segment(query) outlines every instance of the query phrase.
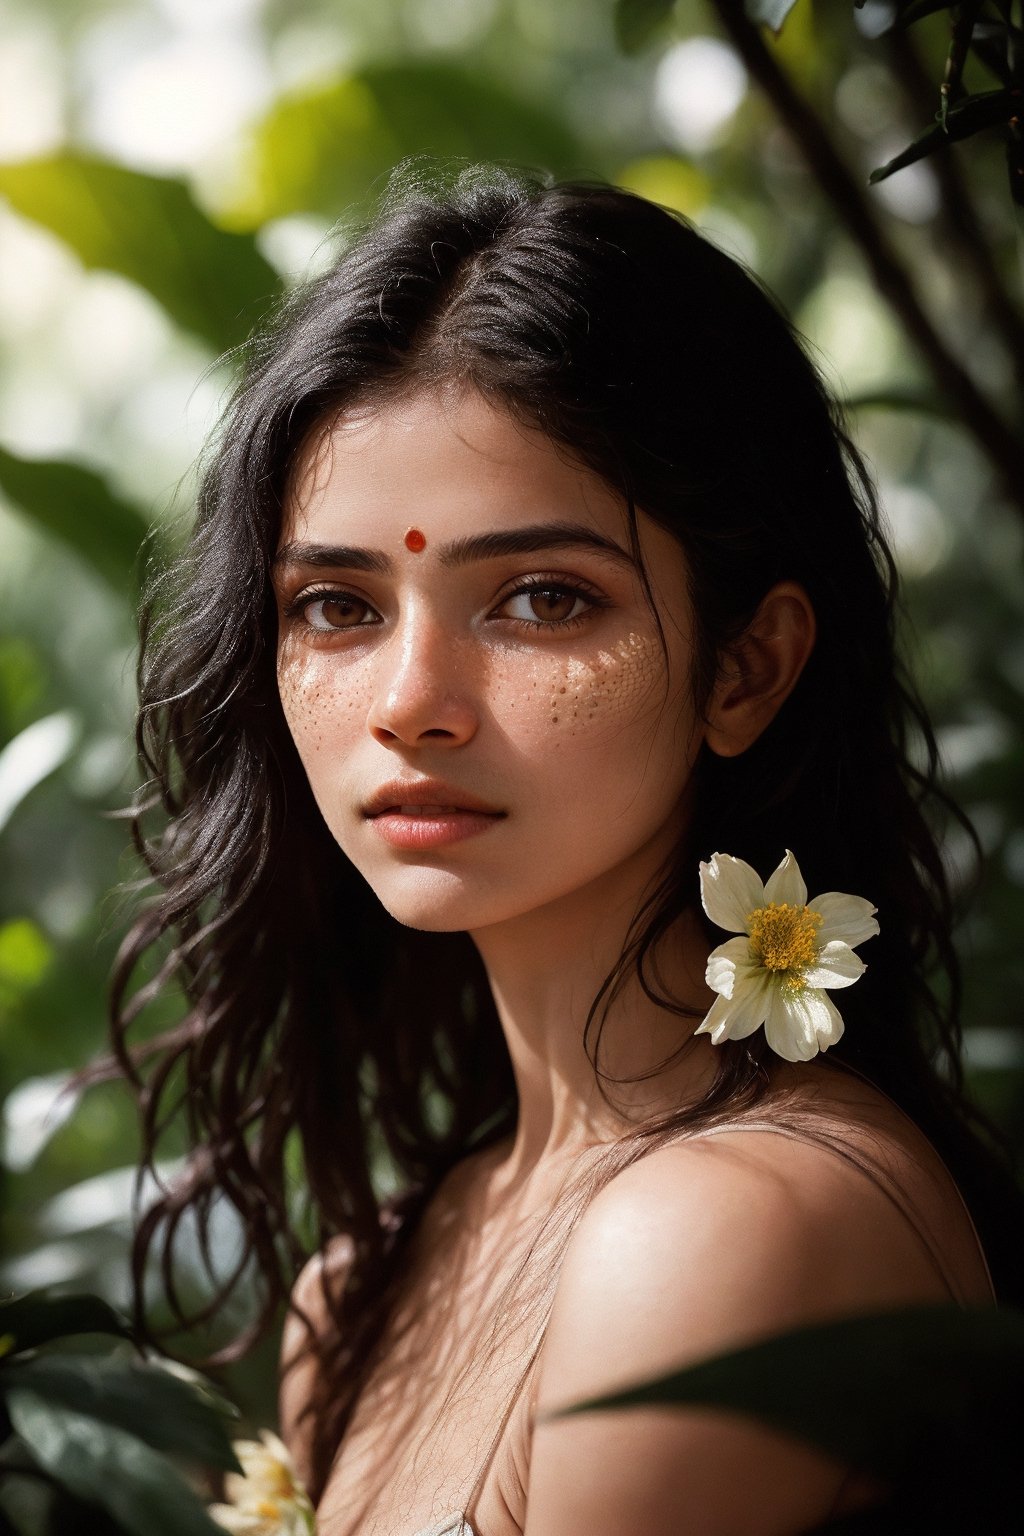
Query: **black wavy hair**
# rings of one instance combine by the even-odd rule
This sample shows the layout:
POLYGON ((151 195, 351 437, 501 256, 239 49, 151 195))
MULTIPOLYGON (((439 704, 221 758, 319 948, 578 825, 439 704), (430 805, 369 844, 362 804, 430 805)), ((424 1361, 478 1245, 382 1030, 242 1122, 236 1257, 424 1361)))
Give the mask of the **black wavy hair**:
MULTIPOLYGON (((333 1386, 315 1421, 320 1488, 397 1286, 403 1252, 418 1215, 454 1163, 515 1127, 516 1089, 484 968, 467 934, 421 934, 393 921, 327 833, 284 720, 275 679, 276 616, 269 574, 292 470, 310 435, 342 409, 444 384, 469 388, 543 432, 620 494, 640 570, 636 509, 673 533, 685 552, 698 631, 694 686, 699 704, 769 588, 784 577, 802 583, 817 614, 817 644, 793 693, 754 747, 731 759, 704 750, 696 765, 692 822, 591 1011, 587 1031, 634 969, 651 996, 686 1017, 687 1003, 656 993, 644 967, 652 945, 684 908, 698 906, 697 861, 725 848, 765 874, 794 847, 810 888, 862 892, 878 905, 880 925, 864 980, 843 998, 847 1032, 829 1056, 861 1071, 907 1110, 947 1160, 982 1230, 998 1285, 1019 1285, 1017 1227, 1006 1220, 1015 1194, 962 1090, 953 907, 935 831, 953 809, 938 787, 933 733, 895 649, 897 581, 869 478, 817 373, 788 322, 758 281, 677 215, 611 185, 475 166, 437 182, 406 168, 327 273, 296 291, 252 343, 202 482, 194 531, 181 557, 151 581, 141 620, 138 747, 145 783, 134 808, 135 839, 155 887, 121 946, 111 987, 114 1055, 139 1091, 146 1165, 169 1121, 183 1111, 193 1149, 185 1171, 139 1222, 133 1258, 141 1326, 146 1256, 160 1250, 171 1311, 180 1325, 210 1315, 256 1266, 256 1313, 217 1360, 245 1350, 272 1326, 308 1248, 347 1233, 353 1256, 326 1361, 333 1386), (176 1227, 190 1209, 204 1228, 218 1196, 239 1212, 246 1239, 238 1267, 201 1312, 182 1307, 171 1262, 176 1227), (152 1038, 132 1038, 147 1005, 177 987, 187 1000, 184 1017, 152 1038), (378 1167, 385 1152, 400 1188, 385 1221, 378 1167), (154 976, 135 985, 139 963, 153 951, 161 958, 154 976)), ((716 1048, 717 1078, 704 1100, 632 1140, 708 1125, 756 1104, 767 1091, 760 1037, 716 1048)))

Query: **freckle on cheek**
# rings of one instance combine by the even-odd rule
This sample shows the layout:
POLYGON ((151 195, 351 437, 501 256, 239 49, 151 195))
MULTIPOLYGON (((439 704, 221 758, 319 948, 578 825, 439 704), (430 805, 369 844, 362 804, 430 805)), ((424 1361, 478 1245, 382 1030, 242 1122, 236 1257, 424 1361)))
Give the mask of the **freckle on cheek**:
POLYGON ((617 726, 639 718, 648 705, 660 700, 664 664, 660 645, 655 637, 645 637, 632 633, 591 660, 573 658, 552 677, 549 686, 549 720, 551 724, 567 723, 573 732, 580 727, 617 726))
POLYGON ((283 646, 278 659, 278 688, 285 719, 300 755, 320 753, 331 742, 333 728, 350 720, 352 710, 358 707, 358 698, 347 686, 343 692, 331 671, 329 659, 300 652, 289 652, 283 646))

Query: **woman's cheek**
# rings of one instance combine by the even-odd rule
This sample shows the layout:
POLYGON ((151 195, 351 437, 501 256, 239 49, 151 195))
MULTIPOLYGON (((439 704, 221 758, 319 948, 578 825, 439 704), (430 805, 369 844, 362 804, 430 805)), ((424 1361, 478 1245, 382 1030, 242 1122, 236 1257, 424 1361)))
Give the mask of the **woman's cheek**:
POLYGON ((362 691, 348 676, 343 687, 329 656, 316 653, 284 640, 279 648, 277 668, 278 687, 284 716, 300 756, 308 772, 322 753, 328 752, 333 759, 339 735, 344 739, 349 728, 360 718, 359 711, 361 707, 365 718, 366 700, 361 698, 362 691))
POLYGON ((533 668, 529 681, 510 673, 507 686, 508 725, 521 727, 557 743, 564 739, 583 739, 602 746, 622 730, 654 725, 663 700, 664 661, 658 637, 646 637, 633 632, 589 657, 567 656, 552 663, 550 655, 533 668))

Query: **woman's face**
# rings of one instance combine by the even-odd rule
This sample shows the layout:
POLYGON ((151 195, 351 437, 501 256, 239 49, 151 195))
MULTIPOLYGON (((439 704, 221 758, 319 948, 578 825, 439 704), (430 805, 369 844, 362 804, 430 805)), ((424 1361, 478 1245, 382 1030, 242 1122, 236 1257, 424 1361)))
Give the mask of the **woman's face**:
POLYGON ((284 712, 323 818, 340 846, 398 921, 426 930, 473 930, 537 911, 600 884, 603 898, 635 894, 679 836, 683 794, 701 738, 690 695, 692 627, 684 557, 676 541, 640 512, 640 538, 667 644, 667 661, 631 557, 624 503, 592 473, 568 461, 544 435, 523 426, 473 392, 419 395, 386 407, 346 413, 298 465, 273 572, 279 607, 278 681, 284 712), (437 813, 469 797, 493 813, 437 813), (409 808, 415 785, 435 809, 409 808), (388 810, 369 804, 381 791, 388 810))

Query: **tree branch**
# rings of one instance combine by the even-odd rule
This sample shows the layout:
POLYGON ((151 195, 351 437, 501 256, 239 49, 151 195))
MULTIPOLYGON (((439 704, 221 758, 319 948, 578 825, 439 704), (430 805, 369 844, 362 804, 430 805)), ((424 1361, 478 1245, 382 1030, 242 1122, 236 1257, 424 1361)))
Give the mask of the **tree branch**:
MULTIPOLYGON (((1000 335, 1015 366, 1018 387, 1024 391, 1024 320, 1004 282, 951 149, 930 156, 929 160, 939 184, 943 222, 963 262, 974 274, 990 323, 1000 335)), ((934 111, 937 89, 921 62, 910 31, 906 28, 893 28, 885 35, 893 70, 916 114, 925 117, 934 111)))
POLYGON ((752 78, 760 85, 802 153, 819 186, 832 203, 844 227, 863 254, 879 290, 897 314, 928 365, 941 393, 946 397, 997 471, 1005 491, 1024 517, 1024 447, 945 344, 922 307, 911 279, 883 232, 874 211, 809 103, 798 93, 765 44, 758 28, 747 19, 737 0, 709 0, 752 78))

